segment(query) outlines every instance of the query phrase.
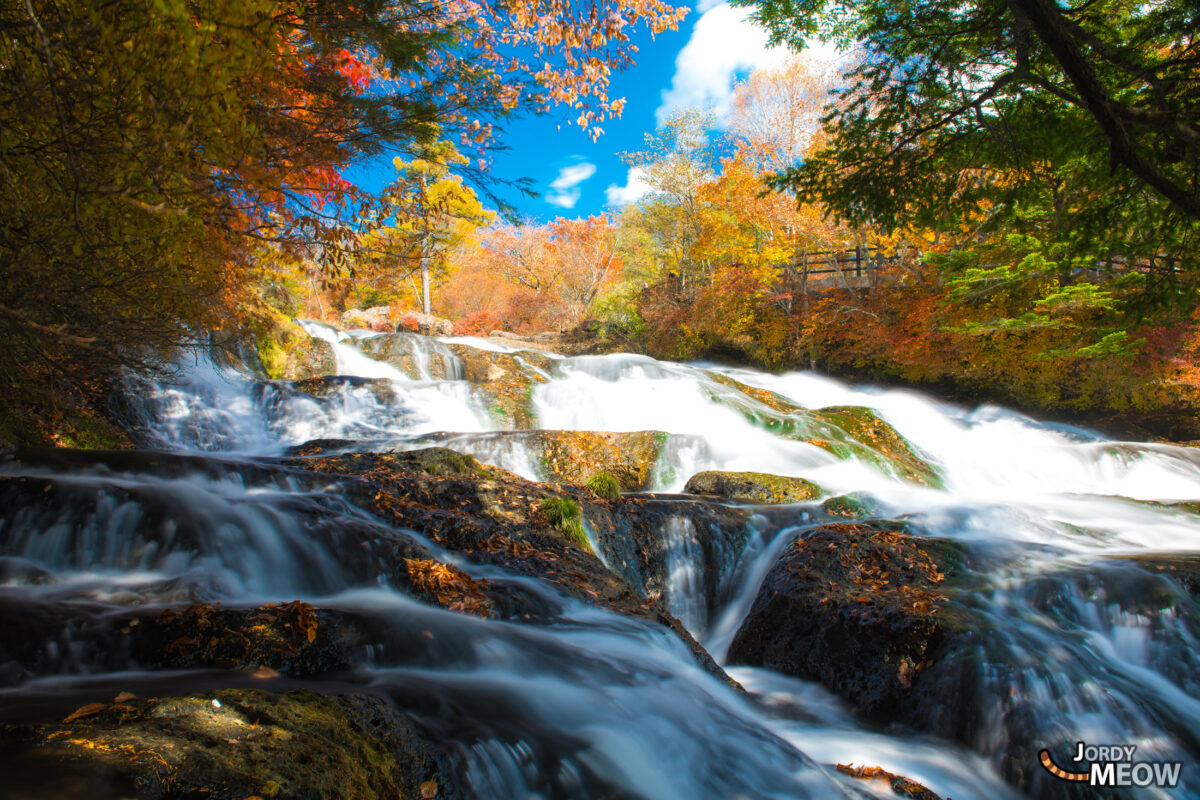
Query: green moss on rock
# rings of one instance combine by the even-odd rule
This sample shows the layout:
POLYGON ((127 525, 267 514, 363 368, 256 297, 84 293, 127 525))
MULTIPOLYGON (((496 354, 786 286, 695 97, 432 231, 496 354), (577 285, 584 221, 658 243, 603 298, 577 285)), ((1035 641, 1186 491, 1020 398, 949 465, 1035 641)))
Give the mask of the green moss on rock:
POLYGON ((803 502, 816 499, 822 493, 818 486, 804 479, 756 472, 704 471, 691 477, 684 488, 685 493, 713 496, 739 501, 766 504, 781 504, 803 502))
POLYGON ((247 688, 149 700, 126 700, 69 722, 5 729, 1 737, 10 753, 21 752, 43 772, 38 781, 87 782, 97 798, 131 796, 152 800, 187 797, 207 797, 224 800, 257 796, 277 800, 391 800, 421 797, 421 786, 438 785, 438 798, 458 797, 441 760, 422 739, 415 725, 387 701, 375 697, 327 696, 308 691, 272 692, 247 688))

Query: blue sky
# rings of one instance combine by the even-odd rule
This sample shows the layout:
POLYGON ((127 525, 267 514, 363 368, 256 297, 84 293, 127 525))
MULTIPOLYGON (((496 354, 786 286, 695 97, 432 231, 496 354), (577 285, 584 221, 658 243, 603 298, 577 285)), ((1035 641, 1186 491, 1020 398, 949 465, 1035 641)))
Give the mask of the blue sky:
MULTIPOLYGON (((736 9, 719 0, 698 0, 678 29, 652 37, 643 30, 633 38, 639 49, 634 66, 614 77, 609 95, 627 99, 622 118, 603 123, 604 134, 596 141, 567 120, 573 115, 568 108, 552 109, 549 115, 510 120, 500 141, 510 149, 495 154, 492 174, 503 179, 531 178, 541 198, 525 198, 515 191, 496 192, 525 216, 544 222, 557 216, 576 217, 611 211, 640 197, 646 188, 620 159, 620 152, 643 149, 644 137, 672 107, 712 107, 720 116, 727 108, 733 83, 754 69, 779 65, 787 54, 782 48, 767 48, 767 34, 748 21, 749 9, 736 9)), ((392 177, 390 159, 380 167, 352 171, 348 177, 372 188, 392 177)))

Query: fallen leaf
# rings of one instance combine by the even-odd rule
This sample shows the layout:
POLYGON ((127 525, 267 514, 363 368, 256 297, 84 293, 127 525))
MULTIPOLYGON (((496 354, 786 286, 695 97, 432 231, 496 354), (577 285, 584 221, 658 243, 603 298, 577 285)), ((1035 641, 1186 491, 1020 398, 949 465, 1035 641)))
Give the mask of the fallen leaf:
POLYGON ((105 703, 95 702, 83 706, 77 709, 69 715, 62 722, 69 723, 79 719, 95 715, 106 709, 107 705, 105 703))
POLYGON ((136 695, 127 691, 122 691, 113 700, 114 703, 125 703, 137 699, 136 695))
POLYGON ((421 783, 419 787, 422 799, 430 800, 436 796, 438 788, 436 781, 431 780, 421 783))

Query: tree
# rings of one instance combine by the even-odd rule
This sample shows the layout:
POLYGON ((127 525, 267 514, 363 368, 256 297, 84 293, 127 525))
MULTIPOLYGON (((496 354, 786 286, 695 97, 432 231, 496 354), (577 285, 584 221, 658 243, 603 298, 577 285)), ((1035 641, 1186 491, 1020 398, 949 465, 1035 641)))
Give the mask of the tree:
POLYGON ((992 226, 1041 233, 1070 243, 1075 250, 1135 256, 1168 252, 1194 270, 1200 207, 1200 55, 1195 3, 1173 0, 1147 5, 1116 0, 1098 0, 1062 5, 1052 0, 933 0, 904 4, 876 0, 851 6, 806 0, 737 0, 758 7, 757 16, 777 40, 799 48, 814 35, 859 43, 865 55, 850 75, 846 98, 827 120, 830 143, 801 166, 786 171, 778 182, 805 197, 821 199, 842 216, 894 226, 906 223, 959 225, 972 218, 989 220, 992 226))
POLYGON ((477 177, 497 123, 515 110, 566 104, 579 112, 577 123, 592 129, 621 110, 622 100, 608 96, 609 77, 633 59, 629 32, 641 24, 656 32, 675 25, 684 12, 656 0, 605 0, 581 5, 567 0, 416 2, 412 0, 329 0, 317 4, 273 0, 136 2, 132 0, 26 0, 0 8, 0 271, 0 382, 35 386, 46 373, 111 376, 124 364, 143 368, 202 330, 240 324, 247 287, 256 276, 255 255, 267 244, 298 260, 316 259, 327 276, 342 270, 357 238, 354 221, 389 214, 384 199, 363 193, 341 177, 346 166, 385 152, 412 155, 440 139, 454 139, 475 158, 461 169, 477 177))
POLYGON ((617 252, 617 231, 605 215, 572 220, 558 218, 548 226, 553 242, 553 259, 557 269, 555 288, 564 311, 564 324, 573 325, 583 320, 602 290, 612 282, 621 270, 617 252))
POLYGON ((430 147, 421 158, 405 161, 398 157, 393 161, 400 175, 389 194, 397 221, 388 232, 388 239, 406 241, 410 246, 401 248, 400 258, 415 259, 421 282, 420 301, 423 314, 432 314, 431 277, 433 268, 444 267, 445 254, 464 234, 464 227, 471 228, 488 223, 491 214, 485 211, 474 191, 463 184, 461 177, 450 172, 454 165, 463 163, 467 160, 448 143, 443 142, 430 147))
POLYGON ((765 171, 782 172, 798 164, 806 152, 819 141, 821 130, 820 121, 826 106, 831 100, 835 77, 832 67, 818 64, 793 53, 780 67, 756 71, 735 85, 733 93, 733 109, 729 123, 730 130, 744 142, 746 153, 765 171))
POLYGON ((717 119, 711 112, 694 109, 680 109, 670 113, 654 133, 645 135, 646 149, 638 152, 622 153, 622 160, 638 169, 651 190, 639 203, 640 213, 626 217, 631 221, 635 215, 654 241, 663 264, 675 272, 685 293, 703 270, 703 264, 694 260, 693 248, 699 236, 699 206, 701 188, 716 179, 719 166, 718 149, 712 138, 717 119))

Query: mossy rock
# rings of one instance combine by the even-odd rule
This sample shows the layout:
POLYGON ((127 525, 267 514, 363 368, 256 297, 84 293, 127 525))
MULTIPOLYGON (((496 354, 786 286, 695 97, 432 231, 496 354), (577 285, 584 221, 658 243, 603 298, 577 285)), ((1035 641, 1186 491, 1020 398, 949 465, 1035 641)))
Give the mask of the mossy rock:
MULTIPOLYGON (((834 406, 820 409, 812 413, 817 419, 837 426, 855 440, 883 457, 899 476, 914 482, 937 488, 943 485, 943 479, 934 468, 918 456, 910 443, 889 424, 881 419, 872 411, 864 407, 848 406, 834 406)), ((824 448, 834 452, 832 443, 824 448)), ((821 442, 812 442, 821 446, 821 442)))
POLYGON ((806 411, 805 407, 795 403, 779 394, 765 389, 749 386, 721 373, 713 371, 707 371, 708 377, 720 384, 734 389, 766 406, 772 410, 782 414, 791 414, 806 411))
POLYGON ((858 492, 829 498, 821 504, 821 509, 829 515, 848 519, 864 519, 880 515, 881 506, 878 501, 873 497, 867 494, 858 492))
POLYGON ((727 391, 710 387, 709 395, 714 402, 733 408, 751 423, 777 436, 807 443, 825 450, 840 459, 858 458, 875 464, 886 472, 892 472, 902 479, 937 488, 942 487, 942 478, 936 470, 919 456, 910 443, 889 424, 865 407, 837 406, 816 410, 809 410, 773 392, 748 386, 719 373, 709 371, 708 376, 716 383, 733 390, 727 391))
POLYGON ((737 501, 765 504, 783 504, 804 502, 818 498, 822 492, 818 486, 804 479, 756 472, 705 471, 691 476, 684 489, 685 493, 714 496, 737 501))
POLYGON ((324 340, 311 337, 304 332, 281 345, 286 350, 281 354, 273 351, 263 355, 262 359, 269 377, 282 380, 300 381, 336 375, 338 371, 338 366, 336 356, 330 343, 324 340))
POLYGON ((655 431, 624 432, 618 433, 578 431, 541 431, 531 434, 530 450, 539 452, 543 478, 548 481, 586 487, 588 480, 598 473, 606 473, 616 479, 622 491, 638 491, 646 489, 650 484, 654 469, 667 439, 665 434, 655 431))
POLYGON ((81 717, 56 724, 6 726, 0 734, 6 752, 2 760, 24 764, 23 775, 8 774, 5 779, 20 797, 23 779, 42 796, 85 796, 99 800, 134 797, 144 800, 190 797, 234 800, 256 796, 276 800, 392 800, 422 797, 422 787, 437 798, 460 798, 447 760, 435 752, 410 719, 389 702, 377 697, 327 696, 304 690, 275 693, 258 689, 212 691, 189 696, 92 704, 81 717))
POLYGON ((546 374, 552 367, 555 359, 543 352, 528 350, 512 353, 490 351, 459 344, 450 344, 449 349, 461 360, 462 376, 477 387, 488 398, 491 415, 499 425, 527 431, 536 427, 536 418, 532 408, 532 394, 536 385, 547 382, 546 374))
POLYGON ((434 476, 477 477, 486 477, 487 473, 472 455, 460 453, 449 448, 437 447, 430 447, 417 450, 393 453, 395 461, 402 469, 434 476))

